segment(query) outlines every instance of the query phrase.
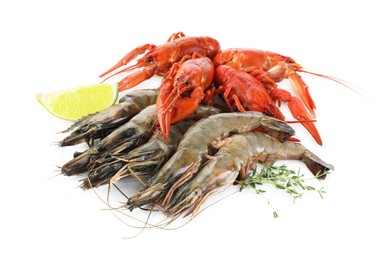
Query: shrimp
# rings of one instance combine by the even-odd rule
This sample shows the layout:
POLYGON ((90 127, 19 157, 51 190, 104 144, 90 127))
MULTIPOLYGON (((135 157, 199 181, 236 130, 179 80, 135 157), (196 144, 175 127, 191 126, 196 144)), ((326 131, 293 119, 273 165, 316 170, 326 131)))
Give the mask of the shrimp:
MULTIPOLYGON (((169 159, 176 149, 178 144, 187 130, 196 120, 185 120, 172 125, 172 135, 170 135, 168 139, 165 139, 162 132, 158 131, 144 144, 127 153, 107 158, 106 162, 102 162, 101 165, 88 174, 81 187, 86 190, 87 189, 109 183, 114 183, 119 180, 128 176, 136 175, 141 177, 146 176, 151 176, 169 159)), ((219 113, 221 111, 217 108, 206 106, 199 106, 192 115, 197 116, 207 116, 219 113)))
POLYGON ((109 70, 99 76, 103 77, 110 73, 127 64, 138 56, 148 51, 150 51, 137 60, 136 64, 113 74, 113 76, 126 71, 130 71, 131 73, 119 82, 119 91, 123 91, 129 89, 150 78, 156 74, 162 76, 166 74, 174 63, 180 61, 184 56, 196 53, 203 56, 206 56, 212 59, 217 54, 220 49, 218 41, 210 37, 195 37, 187 36, 182 32, 175 33, 168 39, 166 43, 156 46, 152 44, 145 44, 138 47, 131 51, 109 70))
POLYGON ((130 210, 137 207, 152 203, 156 203, 165 193, 169 197, 180 185, 189 179, 199 168, 201 164, 212 150, 209 149, 212 142, 228 136, 233 133, 247 132, 259 127, 266 131, 270 135, 283 142, 287 140, 290 136, 294 134, 294 130, 284 122, 264 115, 261 113, 253 111, 239 113, 222 113, 202 119, 192 126, 186 133, 180 143, 177 150, 174 154, 167 162, 149 181, 139 193, 129 198, 127 204, 130 210))
MULTIPOLYGON (((273 138, 260 132, 254 132, 253 134, 247 133, 243 134, 248 136, 246 137, 251 140, 251 143, 260 144, 264 147, 264 151, 258 161, 265 163, 273 163, 278 160, 301 160, 315 177, 319 179, 325 179, 327 175, 323 174, 325 171, 334 170, 334 166, 330 164, 326 163, 312 152, 299 143, 291 141, 287 141, 283 143, 277 141, 273 138)), ((248 171, 243 172, 245 173, 240 174, 239 179, 241 180, 246 178, 248 171)))
POLYGON ((154 104, 156 101, 159 91, 158 89, 144 89, 130 92, 121 98, 118 103, 104 110, 84 117, 80 119, 62 133, 71 132, 71 134, 61 141, 59 142, 59 146, 66 146, 75 145, 84 142, 93 143, 94 139, 103 137, 119 126, 125 123, 142 110, 148 106, 154 104))
POLYGON ((123 178, 134 175, 138 177, 148 176, 152 176, 155 172, 167 159, 173 152, 185 132, 193 122, 189 121, 183 121, 176 124, 172 125, 172 135, 167 139, 163 138, 160 132, 158 132, 152 136, 148 142, 125 154, 115 155, 107 158, 97 167, 88 173, 88 177, 83 182, 81 188, 85 190, 98 187, 105 184, 114 183, 123 178))
POLYGON ((127 149, 135 148, 143 138, 147 138, 151 133, 156 117, 155 109, 156 105, 150 105, 136 115, 126 123, 117 128, 104 138, 84 152, 79 154, 73 159, 62 166, 61 172, 66 175, 71 175, 83 173, 87 171, 89 167, 92 167, 98 163, 97 158, 106 156, 107 153, 118 153, 127 149))
POLYGON ((333 166, 325 162, 308 150, 301 144, 289 141, 282 143, 271 137, 260 132, 248 132, 234 135, 212 144, 214 148, 219 150, 189 182, 181 187, 167 206, 165 210, 166 214, 171 217, 177 217, 185 212, 194 216, 198 213, 200 207, 210 195, 220 192, 233 184, 236 179, 242 180, 248 176, 250 170, 254 168, 259 160, 263 162, 273 162, 277 160, 302 160, 315 176, 321 176, 325 177, 324 172, 330 170, 334 170, 333 166))

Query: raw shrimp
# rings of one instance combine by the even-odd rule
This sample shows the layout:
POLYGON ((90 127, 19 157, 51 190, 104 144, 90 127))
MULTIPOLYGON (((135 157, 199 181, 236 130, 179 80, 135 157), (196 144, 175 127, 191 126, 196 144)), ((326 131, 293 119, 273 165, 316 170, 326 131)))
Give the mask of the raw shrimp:
POLYGON ((176 124, 172 125, 172 135, 167 139, 163 138, 160 131, 152 136, 148 142, 125 154, 109 157, 99 164, 100 166, 90 171, 87 178, 83 182, 81 188, 86 189, 98 187, 105 184, 114 183, 120 179, 128 176, 135 175, 138 177, 148 176, 152 176, 175 150, 184 133, 193 122, 194 121, 189 120, 187 121, 182 121, 176 124))
POLYGON ((66 175, 71 175, 83 173, 93 166, 91 163, 99 163, 94 161, 98 157, 102 157, 106 155, 106 153, 118 153, 128 149, 135 148, 143 138, 146 138, 150 136, 154 123, 157 117, 155 111, 156 105, 150 105, 136 115, 126 123, 117 128, 104 138, 84 152, 79 154, 73 159, 61 167, 61 172, 66 175))
MULTIPOLYGON (((167 139, 165 139, 160 131, 156 132, 149 140, 148 142, 125 154, 107 158, 106 162, 102 162, 100 166, 93 170, 83 182, 82 187, 83 189, 87 189, 109 183, 113 183, 127 176, 136 175, 140 177, 147 176, 151 176, 169 159, 176 149, 178 144, 187 130, 195 121, 193 120, 185 120, 172 125, 172 135, 167 139)), ((203 117, 218 113, 221 111, 217 108, 206 106, 199 106, 193 114, 196 117, 203 117)))
POLYGON ((93 143, 93 140, 97 138, 101 138, 114 129, 128 121, 146 107, 152 104, 155 104, 159 89, 145 89, 143 90, 137 90, 129 93, 121 98, 118 103, 104 110, 84 117, 79 120, 62 133, 71 132, 71 134, 61 141, 59 142, 59 146, 68 146, 78 144, 84 142, 93 143))
POLYGON ((179 186, 190 178, 199 168, 202 163, 210 152, 209 148, 212 142, 228 136, 234 133, 247 132, 260 127, 272 136, 283 142, 287 140, 290 136, 294 134, 294 130, 284 122, 264 115, 261 113, 253 111, 239 113, 221 113, 201 120, 192 126, 186 133, 180 143, 176 152, 158 172, 151 179, 144 187, 143 190, 129 199, 127 204, 130 209, 151 203, 155 203, 164 195, 168 192, 169 197, 179 186))
MULTIPOLYGON (((204 201, 212 194, 220 192, 234 183, 236 179, 242 180, 246 178, 250 170, 254 168, 259 160, 263 162, 273 162, 277 160, 302 160, 315 176, 321 176, 325 177, 324 172, 335 168, 331 165, 326 163, 307 149, 301 144, 289 141, 282 143, 271 137, 260 132, 246 132, 248 133, 237 134, 214 143, 213 147, 219 150, 191 180, 177 191, 168 205, 165 213, 172 217, 177 217, 183 213, 195 215, 204 201)), ((165 204, 169 203, 166 200, 165 204)))

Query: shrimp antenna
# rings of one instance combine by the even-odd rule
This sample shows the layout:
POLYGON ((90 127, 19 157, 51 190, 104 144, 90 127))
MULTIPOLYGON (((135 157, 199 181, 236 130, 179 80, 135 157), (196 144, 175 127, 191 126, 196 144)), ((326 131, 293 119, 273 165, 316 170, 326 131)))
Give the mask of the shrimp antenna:
MULTIPOLYGON (((146 222, 142 220, 130 215, 125 213, 121 211, 119 211, 119 208, 125 207, 123 206, 122 206, 118 208, 114 208, 110 203, 106 201, 99 195, 95 189, 96 188, 93 188, 91 189, 101 202, 109 208, 115 217, 116 216, 119 220, 120 218, 113 213, 115 212, 123 214, 125 214, 127 218, 128 217, 139 222, 144 223, 146 222)), ((127 223, 125 223, 125 224, 133 228, 141 228, 138 226, 134 226, 130 225, 127 223)), ((87 181, 89 181, 90 183, 89 177, 87 177, 87 181)), ((93 186, 91 185, 93 184, 89 183, 90 186, 93 186)), ((122 222, 124 223, 123 221, 122 222)))
POLYGON ((152 206, 151 210, 150 210, 146 220, 144 224, 144 225, 139 232, 132 236, 128 237, 124 237, 124 239, 131 239, 136 237, 142 234, 148 226, 149 224, 149 220, 153 211, 153 207, 152 206))
MULTIPOLYGON (((142 229, 142 230, 133 236, 127 237, 125 237, 125 239, 129 239, 134 238, 139 235, 147 228, 159 228, 159 227, 153 224, 149 223, 149 221, 152 211, 149 213, 146 221, 142 220, 124 212, 119 209, 126 208, 125 204, 121 206, 116 208, 112 206, 111 205, 108 201, 106 201, 96 192, 95 188, 92 188, 92 190, 98 198, 104 205, 108 206, 108 208, 115 218, 116 218, 121 222, 127 226, 133 228, 138 229, 142 229), (135 226, 130 224, 120 217, 119 218, 119 214, 123 215, 124 217, 129 218, 142 223, 144 225, 140 226, 135 226)), ((119 191, 120 189, 115 185, 114 183, 114 187, 116 187, 119 191)), ((89 181, 89 179, 87 176, 87 181, 89 181)), ((88 185, 92 186, 91 183, 88 185)))
POLYGON ((58 170, 58 173, 54 175, 47 178, 46 181, 50 181, 56 177, 61 176, 59 175, 63 175, 61 171, 61 167, 59 166, 54 166, 58 169, 55 170, 56 173, 58 170))
MULTIPOLYGON (((166 228, 164 229, 171 230, 175 230, 184 227, 186 225, 201 213, 208 208, 213 205, 220 202, 225 199, 239 192, 238 190, 226 195, 219 199, 213 202, 201 209, 197 212, 191 216, 190 217, 186 222, 176 227, 170 228, 166 228)), ((179 216, 177 216, 173 219, 175 219, 179 216)), ((187 213, 186 215, 188 215, 187 213)))
POLYGON ((197 216, 205 210, 211 206, 222 201, 222 200, 226 199, 231 196, 238 193, 239 192, 241 191, 237 190, 233 192, 224 196, 221 198, 213 202, 208 205, 207 205, 202 209, 200 210, 196 213, 195 214, 192 218, 196 217, 197 216))
MULTIPOLYGON (((142 230, 133 236, 127 237, 125 237, 125 239, 129 239, 134 238, 141 234, 146 228, 156 228, 163 229, 165 228, 159 224, 161 223, 153 224, 149 222, 149 221, 156 205, 152 206, 149 210, 148 208, 149 213, 147 218, 145 221, 141 220, 119 210, 120 209, 128 207, 125 204, 117 208, 112 207, 110 203, 109 202, 109 193, 107 196, 107 201, 105 201, 98 195, 94 189, 93 190, 95 193, 104 204, 108 206, 114 216, 115 217, 124 224, 132 228, 138 228, 142 229, 142 230), (117 214, 121 214, 125 216, 136 220, 144 224, 142 225, 144 226, 137 226, 131 225, 117 215, 117 214)), ((128 196, 117 186, 115 182, 110 182, 110 186, 112 185, 114 187, 128 200, 128 196)), ((131 175, 136 175, 131 169, 127 169, 133 174, 131 175)), ((111 188, 109 187, 109 191, 107 192, 110 192, 111 188)), ((139 177, 137 176, 139 180, 139 177)))
POLYGON ((121 194, 122 195, 128 200, 130 198, 115 184, 117 183, 112 183, 112 187, 113 185, 121 194))
POLYGON ((174 227, 167 227, 170 225, 179 218, 180 215, 176 215, 168 218, 160 222, 161 224, 160 228, 164 230, 176 230, 183 227, 189 223, 189 222, 193 220, 194 217, 191 217, 182 224, 179 225, 174 227), (165 221, 167 222, 164 222, 165 221))
MULTIPOLYGON (((222 201, 223 200, 239 192, 239 190, 237 190, 220 198, 217 200, 207 205, 203 208, 191 215, 187 221, 180 225, 173 227, 170 228, 166 227, 162 228, 165 230, 176 230, 183 227, 188 224, 196 217, 205 210, 211 206, 222 201)), ((173 216, 167 223, 164 224, 167 226, 169 225, 177 219, 180 215, 181 214, 175 214, 174 218, 173 216)), ((181 213, 183 213, 182 211, 181 213)), ((188 215, 187 213, 186 215, 188 215)))

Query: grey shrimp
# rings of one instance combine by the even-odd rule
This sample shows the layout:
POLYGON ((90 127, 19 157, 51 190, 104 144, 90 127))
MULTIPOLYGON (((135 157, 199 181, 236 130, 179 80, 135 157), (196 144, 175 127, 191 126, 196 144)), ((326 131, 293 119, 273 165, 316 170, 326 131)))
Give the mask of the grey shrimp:
POLYGON ((255 111, 250 111, 239 113, 223 113, 208 117, 199 121, 188 130, 181 141, 176 152, 156 174, 149 181, 139 193, 129 198, 127 204, 130 210, 148 204, 154 204, 165 195, 171 196, 174 191, 189 179, 197 172, 200 166, 205 160, 210 151, 209 149, 211 144, 234 133, 248 132, 260 127, 270 135, 283 142, 287 140, 290 136, 294 134, 294 130, 284 122, 255 111))
POLYGON ((61 172, 66 175, 71 175, 83 173, 96 166, 99 162, 97 158, 106 156, 108 154, 113 154, 123 152, 127 149, 133 149, 139 144, 141 140, 146 139, 151 135, 153 127, 157 117, 155 110, 156 105, 150 105, 144 109, 127 122, 114 130, 111 133, 84 152, 79 154, 74 158, 62 166, 61 172))
MULTIPOLYGON (((157 131, 146 143, 125 154, 107 158, 106 162, 102 162, 101 165, 88 174, 88 177, 83 181, 82 188, 87 189, 110 183, 114 183, 119 180, 128 176, 137 175, 136 177, 153 176, 158 169, 169 159, 176 150, 177 146, 185 133, 192 124, 194 124, 195 120, 184 120, 171 125, 171 134, 168 139, 163 138, 161 131, 157 131)), ((219 113, 219 109, 212 107, 200 105, 192 115, 195 117, 204 117, 219 113)))
POLYGON ((335 169, 332 165, 326 163, 307 149, 301 144, 289 141, 282 143, 269 136, 259 132, 247 132, 249 133, 236 134, 212 145, 219 150, 188 183, 180 188, 166 206, 166 214, 172 217, 177 217, 183 213, 195 215, 199 210, 200 207, 209 196, 222 191, 233 184, 236 179, 245 179, 248 175, 249 171, 255 167, 259 161, 270 163, 279 160, 302 160, 315 176, 327 176, 325 175, 320 175, 326 171, 335 169))

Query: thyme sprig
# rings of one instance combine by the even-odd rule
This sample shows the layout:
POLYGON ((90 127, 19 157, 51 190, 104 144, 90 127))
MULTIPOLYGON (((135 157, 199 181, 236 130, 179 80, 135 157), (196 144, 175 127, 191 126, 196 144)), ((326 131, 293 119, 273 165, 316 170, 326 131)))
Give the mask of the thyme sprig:
MULTIPOLYGON (((320 177, 320 175, 309 179, 305 178, 303 174, 299 170, 296 173, 294 170, 288 169, 286 165, 265 164, 259 161, 259 165, 255 168, 251 170, 247 178, 243 180, 236 182, 239 186, 240 191, 248 187, 253 188, 256 193, 261 195, 267 191, 261 188, 262 185, 268 184, 280 190, 283 190, 292 197, 294 204, 297 199, 302 197, 305 191, 313 191, 318 193, 322 199, 325 192, 324 187, 318 189, 305 183, 306 181, 320 177)), ((276 219, 278 216, 277 212, 273 209, 273 214, 276 219)), ((321 176, 328 174, 330 172, 326 171, 321 174, 321 176)), ((268 204, 272 206, 271 202, 267 199, 268 204)))

